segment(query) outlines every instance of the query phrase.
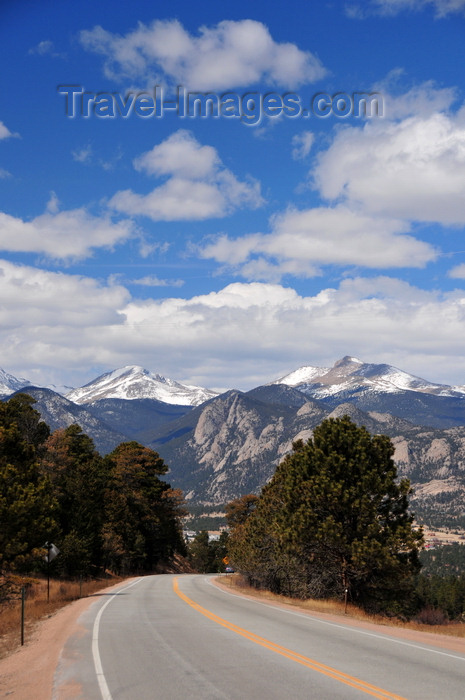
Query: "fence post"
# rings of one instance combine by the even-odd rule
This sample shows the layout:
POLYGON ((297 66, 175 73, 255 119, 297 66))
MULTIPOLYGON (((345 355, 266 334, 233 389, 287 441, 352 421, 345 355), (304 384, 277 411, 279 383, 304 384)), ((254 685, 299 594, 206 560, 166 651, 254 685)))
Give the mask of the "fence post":
POLYGON ((21 646, 25 645, 24 644, 24 627, 25 605, 25 598, 26 588, 23 586, 21 589, 21 646))

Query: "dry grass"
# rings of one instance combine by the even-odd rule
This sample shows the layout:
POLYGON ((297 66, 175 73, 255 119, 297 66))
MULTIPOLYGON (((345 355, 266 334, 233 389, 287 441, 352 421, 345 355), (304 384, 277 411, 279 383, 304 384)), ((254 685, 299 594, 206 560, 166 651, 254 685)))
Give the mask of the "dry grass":
POLYGON ((434 633, 461 638, 465 638, 465 623, 455 622, 439 625, 424 624, 413 621, 406 622, 396 618, 368 614, 356 606, 348 603, 346 611, 344 602, 333 600, 304 600, 291 598, 281 595, 277 595, 265 590, 259 590, 248 586, 239 573, 221 577, 220 582, 238 589, 247 595, 274 602, 283 603, 308 611, 338 615, 342 615, 349 619, 354 619, 386 626, 409 629, 416 631, 434 633))
POLYGON ((21 597, 20 590, 22 585, 26 585, 25 612, 25 640, 30 635, 38 621, 45 617, 49 617, 60 608, 81 597, 86 597, 104 588, 124 580, 122 577, 116 577, 104 578, 96 580, 70 581, 50 580, 50 599, 47 603, 47 579, 31 578, 23 579, 16 577, 14 583, 14 596, 8 601, 0 604, 0 658, 7 655, 21 643, 21 597))

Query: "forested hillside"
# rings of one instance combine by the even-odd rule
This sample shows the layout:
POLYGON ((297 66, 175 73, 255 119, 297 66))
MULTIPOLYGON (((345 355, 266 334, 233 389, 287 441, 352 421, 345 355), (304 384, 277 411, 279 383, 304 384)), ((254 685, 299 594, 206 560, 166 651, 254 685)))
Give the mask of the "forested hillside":
POLYGON ((52 563, 53 571, 67 576, 98 574, 107 569, 121 573, 153 571, 160 562, 169 560, 175 552, 185 552, 181 530, 181 518, 184 514, 182 493, 173 489, 162 478, 169 469, 156 452, 135 442, 123 442, 104 458, 97 452, 91 439, 76 424, 52 433, 33 406, 34 400, 26 394, 19 394, 0 405, 0 567, 2 571, 35 571, 43 567, 44 546, 52 541, 61 552, 52 563))

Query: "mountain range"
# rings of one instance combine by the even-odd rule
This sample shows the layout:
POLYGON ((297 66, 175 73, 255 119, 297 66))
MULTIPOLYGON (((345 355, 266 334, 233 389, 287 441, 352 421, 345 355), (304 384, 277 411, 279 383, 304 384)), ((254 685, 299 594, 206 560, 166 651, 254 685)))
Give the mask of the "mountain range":
POLYGON ((197 386, 187 385, 164 377, 158 374, 154 374, 139 366, 127 366, 104 374, 82 387, 73 390, 66 394, 68 399, 78 404, 87 404, 103 399, 153 399, 170 404, 196 406, 218 395, 217 392, 197 386))
POLYGON ((399 473, 409 477, 415 489, 414 508, 426 516, 465 519, 465 387, 434 384, 385 364, 372 364, 347 356, 328 368, 306 366, 276 380, 247 392, 231 390, 221 394, 168 379, 137 366, 130 366, 109 372, 82 387, 71 390, 64 396, 49 388, 29 386, 27 381, 0 371, 0 391, 5 399, 19 390, 31 394, 36 401, 35 406, 52 430, 77 422, 93 439, 100 452, 105 453, 124 440, 136 440, 155 449, 170 467, 168 478, 172 485, 183 489, 189 503, 215 507, 245 493, 258 492, 297 438, 307 439, 324 418, 348 414, 357 424, 364 425, 370 432, 387 434, 393 441, 399 473))

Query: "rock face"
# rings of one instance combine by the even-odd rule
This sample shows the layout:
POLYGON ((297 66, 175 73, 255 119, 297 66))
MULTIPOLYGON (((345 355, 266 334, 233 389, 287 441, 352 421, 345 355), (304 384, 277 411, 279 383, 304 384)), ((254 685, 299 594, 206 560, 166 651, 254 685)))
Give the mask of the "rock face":
POLYGON ((233 390, 213 397, 197 406, 177 404, 178 389, 174 387, 177 398, 169 403, 156 398, 138 397, 138 393, 154 389, 153 378, 133 367, 107 375, 89 385, 89 391, 79 397, 80 405, 50 390, 21 386, 21 390, 31 394, 37 401, 36 407, 52 429, 76 423, 93 439, 99 452, 107 453, 121 442, 134 439, 155 449, 170 467, 168 479, 172 485, 182 489, 191 504, 220 505, 246 493, 258 493, 297 439, 307 440, 317 425, 325 418, 347 415, 359 425, 364 425, 372 434, 388 434, 395 448, 394 458, 400 474, 409 478, 416 492, 412 502, 416 513, 441 517, 465 517, 465 393, 461 387, 450 388, 432 384, 384 365, 369 365, 348 356, 331 368, 303 368, 274 383, 254 389, 246 393, 233 390), (123 395, 127 398, 105 396, 106 392, 123 395))
POLYGON ((292 448, 292 441, 299 436, 306 438, 326 413, 313 402, 306 402, 303 396, 303 405, 299 407, 265 403, 249 395, 236 391, 230 391, 195 409, 175 425, 170 425, 171 434, 162 433, 154 438, 149 445, 159 452, 170 466, 169 478, 172 484, 183 488, 189 500, 213 504, 225 502, 250 491, 258 491, 271 476, 278 462, 292 448))
POLYGON ((271 478, 277 465, 292 448, 293 440, 310 438, 314 428, 325 418, 347 415, 359 425, 364 425, 371 433, 388 435, 392 440, 395 450, 394 458, 400 474, 409 478, 416 493, 412 500, 413 507, 419 514, 433 510, 437 514, 460 516, 464 514, 465 474, 465 427, 442 430, 416 425, 386 413, 362 411, 351 403, 341 404, 331 411, 323 402, 307 401, 302 393, 300 401, 294 388, 287 397, 278 391, 274 399, 268 386, 266 403, 255 398, 263 392, 255 390, 246 394, 239 392, 229 392, 195 409, 179 421, 167 425, 161 433, 152 437, 149 445, 159 452, 170 466, 169 478, 172 484, 183 488, 189 501, 209 505, 219 505, 246 493, 258 493, 263 485, 271 478))

